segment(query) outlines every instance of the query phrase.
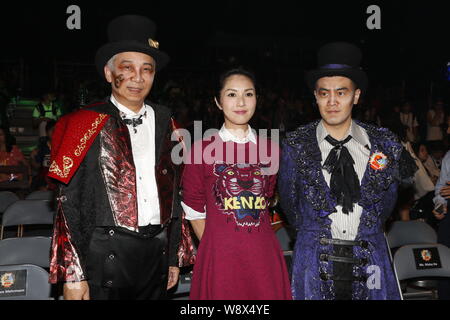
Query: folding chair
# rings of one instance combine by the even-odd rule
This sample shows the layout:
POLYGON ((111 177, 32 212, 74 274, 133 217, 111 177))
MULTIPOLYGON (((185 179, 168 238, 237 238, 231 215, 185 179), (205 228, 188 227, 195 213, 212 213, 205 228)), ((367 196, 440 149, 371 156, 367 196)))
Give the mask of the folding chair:
MULTIPOLYGON (((394 263, 399 281, 412 280, 410 279, 419 280, 425 280, 450 277, 450 249, 442 244, 436 244, 425 243, 421 244, 406 245, 399 248, 394 256, 394 263), (441 268, 426 268, 422 269, 417 266, 416 262, 415 255, 424 253, 425 258, 427 254, 426 252, 430 252, 429 248, 434 248, 439 254, 441 264, 441 268)), ((426 288, 432 290, 421 290, 417 292, 406 293, 402 294, 404 298, 412 298, 427 297, 436 298, 436 283, 431 287, 426 288)))
POLYGON ((0 213, 4 213, 9 206, 13 203, 19 200, 19 197, 14 193, 10 191, 0 191, 0 213))
MULTIPOLYGON (((405 245, 426 243, 430 243, 434 244, 437 243, 437 235, 435 230, 430 225, 425 222, 417 220, 410 221, 397 221, 393 223, 386 237, 387 242, 392 254, 394 254, 397 248, 405 245)), ((404 290, 411 287, 428 288, 437 286, 437 282, 432 280, 420 280, 416 281, 411 281, 399 283, 399 286, 404 290)))
POLYGON ((397 221, 393 223, 391 228, 387 234, 387 240, 390 248, 397 248, 402 246, 411 244, 428 243, 437 243, 437 235, 435 231, 431 226, 424 222, 416 220, 411 221, 397 221))
POLYGON ((11 238, 0 240, 0 265, 27 264, 31 264, 39 266, 43 268, 49 268, 49 261, 51 242, 51 238, 47 237, 26 237, 24 238, 11 238))
POLYGON ((2 220, 2 224, 0 232, 0 240, 3 239, 4 227, 13 226, 19 226, 17 235, 20 237, 23 236, 23 225, 53 225, 54 213, 51 207, 51 202, 44 200, 19 200, 8 207, 3 216, 2 220))
POLYGON ((19 197, 14 193, 10 191, 0 191, 0 227, 1 225, 1 221, 3 214, 10 205, 15 202, 19 200, 19 197))
POLYGON ((54 192, 52 191, 34 191, 25 197, 25 200, 49 200, 49 201, 53 200, 54 192))
POLYGON ((51 285, 49 282, 49 273, 39 266, 28 264, 19 264, 15 265, 0 266, 0 300, 54 300, 50 297, 51 285))

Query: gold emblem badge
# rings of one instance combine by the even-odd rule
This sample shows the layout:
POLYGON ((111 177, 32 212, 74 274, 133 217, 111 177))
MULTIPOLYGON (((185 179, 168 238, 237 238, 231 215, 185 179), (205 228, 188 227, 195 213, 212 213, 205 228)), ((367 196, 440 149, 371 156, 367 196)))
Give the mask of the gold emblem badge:
POLYGON ((159 47, 159 42, 156 41, 150 38, 148 40, 149 45, 154 48, 158 49, 159 47))

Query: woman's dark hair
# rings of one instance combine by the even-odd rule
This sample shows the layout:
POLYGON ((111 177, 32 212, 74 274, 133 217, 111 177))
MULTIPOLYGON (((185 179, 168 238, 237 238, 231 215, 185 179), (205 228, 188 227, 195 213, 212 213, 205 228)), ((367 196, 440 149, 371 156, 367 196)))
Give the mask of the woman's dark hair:
POLYGON ((12 136, 8 128, 2 127, 0 127, 0 130, 2 130, 4 134, 5 138, 5 144, 6 150, 8 153, 12 151, 12 147, 16 144, 14 136, 12 136))
POLYGON ((250 79, 255 87, 255 91, 256 89, 256 79, 253 73, 249 71, 242 68, 234 68, 232 69, 227 71, 221 74, 219 78, 219 82, 217 87, 215 91, 215 96, 219 101, 220 95, 220 93, 224 86, 228 78, 234 75, 241 75, 246 77, 250 79))
POLYGON ((416 156, 420 155, 419 154, 420 146, 423 145, 427 148, 427 152, 428 150, 428 146, 426 142, 422 141, 414 143, 411 143, 411 146, 416 156))

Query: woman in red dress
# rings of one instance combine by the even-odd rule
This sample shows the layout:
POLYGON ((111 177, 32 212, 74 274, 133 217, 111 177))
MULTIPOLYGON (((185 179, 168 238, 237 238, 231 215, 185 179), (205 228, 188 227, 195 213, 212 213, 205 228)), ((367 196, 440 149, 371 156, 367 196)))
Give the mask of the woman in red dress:
POLYGON ((220 131, 194 144, 188 156, 183 175, 183 197, 182 206, 200 242, 192 280, 190 299, 199 300, 292 300, 288 274, 282 250, 272 229, 268 207, 270 200, 274 194, 279 151, 277 145, 266 138, 258 137, 248 124, 256 109, 256 94, 254 76, 245 70, 235 69, 223 75, 220 81, 220 90, 215 99, 217 107, 224 112, 224 124, 220 131))

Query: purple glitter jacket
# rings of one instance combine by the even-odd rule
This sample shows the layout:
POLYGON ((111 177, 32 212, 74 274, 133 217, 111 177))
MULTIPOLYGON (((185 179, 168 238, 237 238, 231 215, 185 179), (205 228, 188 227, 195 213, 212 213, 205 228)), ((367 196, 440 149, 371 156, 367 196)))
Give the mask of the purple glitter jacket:
MULTIPOLYGON (((321 280, 320 273, 333 274, 333 261, 319 261, 319 254, 333 254, 333 245, 318 243, 321 237, 332 238, 330 213, 335 212, 336 201, 332 195, 322 173, 321 162, 321 154, 316 137, 316 130, 319 120, 289 133, 283 143, 279 177, 279 190, 282 207, 290 222, 297 230, 297 238, 294 252, 292 274, 292 291, 294 300, 334 300, 333 280, 321 280)), ((375 170, 368 164, 361 185, 361 198, 358 204, 363 208, 356 240, 365 240, 370 243, 366 249, 354 245, 354 258, 367 259, 368 263, 364 265, 354 265, 353 272, 354 277, 369 277, 368 281, 353 281, 352 300, 369 300, 400 299, 400 294, 390 259, 383 231, 384 223, 391 213, 396 202, 398 185, 400 181, 399 163, 402 147, 396 136, 387 129, 372 126, 354 121, 366 130, 371 144, 371 155, 380 151, 387 156, 388 163, 384 169, 375 170), (371 275, 378 276, 379 283, 367 284, 374 279, 371 275)))

